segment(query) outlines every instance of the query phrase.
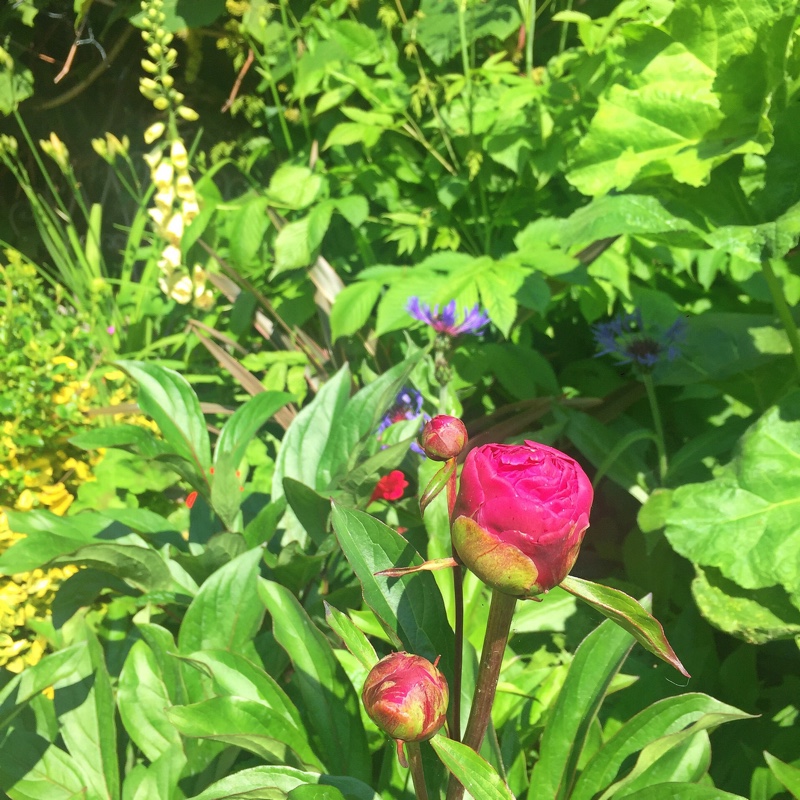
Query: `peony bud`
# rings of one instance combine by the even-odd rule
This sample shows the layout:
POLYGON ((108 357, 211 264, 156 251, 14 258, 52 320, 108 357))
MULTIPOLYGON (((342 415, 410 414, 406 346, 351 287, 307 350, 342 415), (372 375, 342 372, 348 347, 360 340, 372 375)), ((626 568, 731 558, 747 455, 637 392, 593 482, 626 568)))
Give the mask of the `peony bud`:
POLYGON ((562 582, 575 562, 589 519, 593 495, 591 483, 578 463, 561 451, 527 440, 524 445, 489 444, 471 450, 465 462, 453 516, 453 544, 462 562, 486 584, 510 595, 529 596, 545 592, 562 582))
POLYGON ((419 443, 426 456, 436 461, 445 461, 458 456, 465 446, 468 438, 467 430, 464 424, 460 419, 447 415, 439 415, 434 417, 426 423, 419 437, 419 443))
POLYGON ((368 714, 378 727, 397 740, 409 742, 424 741, 431 738, 444 724, 448 705, 449 693, 446 679, 436 666, 423 657, 402 652, 396 652, 380 660, 372 669, 367 677, 362 694, 362 700, 368 714))

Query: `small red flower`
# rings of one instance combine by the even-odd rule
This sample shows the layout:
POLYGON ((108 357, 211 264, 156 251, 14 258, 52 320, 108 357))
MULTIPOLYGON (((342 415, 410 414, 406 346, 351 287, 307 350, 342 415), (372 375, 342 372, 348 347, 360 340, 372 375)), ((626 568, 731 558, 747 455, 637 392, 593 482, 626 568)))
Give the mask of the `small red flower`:
POLYGON ((392 501, 400 499, 403 495, 405 488, 409 485, 403 473, 399 470, 394 470, 379 480, 370 498, 370 502, 380 499, 392 501))
POLYGON ((187 495, 185 502, 186 506, 190 509, 192 508, 196 500, 198 495, 198 491, 193 491, 187 495))

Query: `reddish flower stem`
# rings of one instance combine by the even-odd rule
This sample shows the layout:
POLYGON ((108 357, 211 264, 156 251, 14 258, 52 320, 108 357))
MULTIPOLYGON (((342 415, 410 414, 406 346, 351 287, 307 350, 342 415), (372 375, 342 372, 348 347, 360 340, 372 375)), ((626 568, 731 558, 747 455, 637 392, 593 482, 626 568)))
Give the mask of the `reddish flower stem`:
MULTIPOLYGON (((472 706, 463 742, 477 753, 479 751, 491 719, 491 713, 500 671, 517 598, 494 589, 492 594, 492 598, 472 706)), ((451 774, 447 794, 447 800, 461 800, 465 788, 451 774)))
MULTIPOLYGON (((450 727, 450 737, 456 741, 461 741, 461 697, 463 662, 463 640, 464 636, 463 625, 464 610, 463 597, 463 572, 460 565, 455 567, 453 574, 455 627, 454 635, 454 677, 451 695, 451 710, 452 723, 450 727)), ((454 458, 453 463, 453 469, 447 484, 447 498, 449 517, 451 526, 457 493, 457 472, 454 458)), ((453 559, 457 557, 456 550, 452 548, 453 559)))
POLYGON ((423 766, 419 742, 405 742, 405 748, 407 757, 411 772, 417 800, 428 800, 427 788, 425 782, 423 766))

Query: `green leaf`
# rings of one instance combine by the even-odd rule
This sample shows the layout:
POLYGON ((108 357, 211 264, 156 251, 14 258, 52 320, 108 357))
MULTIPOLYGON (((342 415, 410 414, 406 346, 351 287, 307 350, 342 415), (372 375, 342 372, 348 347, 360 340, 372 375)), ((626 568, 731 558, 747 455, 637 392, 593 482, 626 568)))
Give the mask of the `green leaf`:
POLYGON ((539 752, 539 759, 533 767, 527 796, 529 800, 545 797, 561 800, 570 796, 570 791, 576 776, 577 767, 589 730, 611 682, 621 667, 633 644, 633 637, 610 621, 603 623, 583 640, 577 651, 569 669, 566 680, 550 713, 549 722, 542 737, 539 752))
POLYGON ((0 67, 0 114, 7 116, 13 113, 22 102, 33 95, 34 91, 33 74, 29 69, 24 68, 17 62, 13 61, 11 55, 6 56, 11 61, 11 65, 5 62, 0 67))
POLYGON ((139 640, 131 647, 120 674, 117 695, 120 716, 128 735, 149 761, 154 761, 173 747, 181 748, 181 738, 167 717, 166 711, 172 701, 159 668, 155 654, 143 640, 139 640))
POLYGON ((271 228, 272 224, 267 214, 269 199, 262 197, 257 197, 250 200, 237 210, 231 222, 230 243, 231 257, 239 268, 246 267, 255 261, 260 251, 266 232, 271 228))
POLYGON ((325 183, 323 176, 314 172, 306 166, 285 163, 280 165, 272 176, 266 194, 270 205, 288 209, 301 210, 311 205, 319 194, 321 189, 325 183))
POLYGON ((187 656, 187 663, 208 674, 218 695, 236 696, 257 702, 280 714, 296 728, 302 731, 303 727, 300 716, 295 706, 273 678, 261 667, 239 654, 220 650, 204 650, 187 656))
POLYGON ((325 637, 319 632, 295 597, 285 588, 273 582, 261 580, 258 584, 258 591, 272 618, 273 632, 276 640, 286 651, 292 661, 295 670, 293 678, 303 698, 309 725, 313 730, 325 763, 334 771, 368 781, 370 774, 369 754, 360 715, 357 696, 325 637))
POLYGON ((203 584, 187 610, 179 631, 178 642, 181 653, 188 654, 198 650, 219 649, 246 655, 254 652, 252 640, 259 629, 263 618, 263 607, 259 601, 256 587, 263 550, 258 547, 237 557, 215 572, 203 584))
POLYGON ((507 785, 489 763, 467 746, 438 734, 429 742, 445 766, 459 781, 472 796, 484 800, 514 800, 507 785))
POLYGON ((287 502, 311 540, 319 547, 327 537, 328 520, 330 513, 330 500, 317 493, 304 484, 287 477, 283 482, 284 489, 287 502))
POLYGON ((704 568, 695 565, 696 576, 691 585, 693 597, 704 617, 714 626, 751 644, 760 644, 775 640, 792 638, 800 635, 800 610, 794 605, 786 591, 780 586, 748 590, 723 577, 719 570, 710 567, 704 568))
POLYGON ((0 690, 0 730, 6 727, 13 719, 31 700, 39 695, 47 688, 67 680, 80 681, 89 676, 92 668, 88 658, 85 644, 79 643, 55 652, 11 678, 0 690))
POLYGON ((11 800, 75 800, 86 796, 86 780, 78 764, 61 748, 54 744, 49 744, 38 734, 20 730, 15 732, 3 742, 3 758, 0 762, 0 790, 4 791, 11 800))
MULTIPOLYGON (((672 502, 666 517, 666 537, 675 550, 701 567, 718 569, 724 578, 749 591, 747 599, 758 602, 759 597, 751 592, 778 586, 785 591, 791 604, 800 610, 800 566, 795 558, 800 546, 800 530, 796 523, 800 500, 800 391, 794 391, 769 410, 746 432, 732 461, 709 482, 679 486, 672 494, 672 502)), ((794 621, 778 610, 777 615, 788 625, 794 621)), ((717 590, 724 590, 719 581, 715 581, 717 590)), ((768 596, 763 600, 771 605, 768 596)))
POLYGON ((347 615, 325 602, 326 621, 331 628, 342 640, 348 649, 367 670, 371 669, 379 659, 372 645, 366 637, 347 615))
POLYGON ((365 325, 382 291, 382 284, 372 281, 358 281, 342 290, 336 297, 331 313, 330 321, 331 325, 331 335, 334 342, 339 338, 345 336, 351 336, 365 325))
POLYGON ((110 521, 100 513, 84 512, 71 517, 61 517, 44 510, 34 510, 27 512, 7 512, 8 523, 11 529, 19 533, 27 534, 26 538, 19 540, 0 556, 0 574, 11 575, 32 570, 42 566, 61 555, 68 554, 91 542, 99 533, 108 527, 110 521))
POLYGON ((333 201, 326 201, 315 206, 307 216, 299 220, 288 223, 280 230, 274 244, 275 262, 275 270, 276 274, 289 270, 307 266, 312 262, 326 232, 328 228, 333 209, 333 201))
POLYGON ((367 219, 369 212, 369 201, 362 195, 356 194, 353 194, 335 199, 336 209, 347 221, 354 228, 359 228, 367 219))
POLYGON ((174 706, 167 711, 169 719, 181 735, 190 738, 205 738, 242 748, 258 755, 266 761, 281 764, 287 763, 314 769, 325 769, 311 748, 304 731, 296 727, 281 713, 273 710, 263 703, 239 697, 217 697, 188 706, 174 706))
MULTIPOLYGON (((163 5, 165 20, 162 24, 163 28, 172 33, 187 29, 198 29, 208 25, 225 13, 225 0, 195 0, 191 3, 186 3, 181 0, 164 0, 163 5)), ((131 23, 141 28, 142 12, 130 18, 131 23)))
POLYGON ((281 408, 293 399, 292 395, 282 392, 263 392, 251 398, 234 413, 223 427, 216 444, 214 452, 214 472, 211 484, 211 504, 229 530, 233 529, 241 503, 241 482, 236 474, 247 447, 263 425, 281 408))
POLYGON ((197 396, 186 380, 176 372, 153 364, 133 361, 120 361, 116 363, 137 382, 139 388, 138 403, 143 412, 153 418, 165 439, 173 451, 187 460, 201 479, 207 481, 208 472, 211 462, 209 436, 197 396))
POLYGON ((123 800, 170 800, 173 796, 187 762, 182 746, 175 746, 166 751, 158 758, 147 766, 138 763, 126 776, 123 785, 123 800))
POLYGON ((452 676, 453 633, 448 623, 441 594, 433 576, 426 571, 398 578, 374 575, 379 571, 393 567, 408 567, 422 564, 423 560, 410 544, 393 530, 366 513, 334 505, 332 518, 334 530, 346 557, 361 583, 365 602, 374 612, 395 646, 425 657, 432 661, 441 655, 442 663, 441 668, 448 679, 452 676))
POLYGON ((120 782, 116 727, 116 711, 111 681, 106 665, 105 654, 96 636, 86 623, 79 634, 85 638, 83 643, 92 666, 91 679, 56 687, 55 708, 59 721, 59 733, 90 791, 100 797, 116 800, 120 795, 120 782))
POLYGON ((629 720, 605 743, 584 768, 570 796, 570 800, 590 800, 596 796, 599 789, 609 786, 616 778, 623 765, 629 757, 658 739, 681 731, 688 726, 698 726, 695 730, 705 730, 729 720, 743 719, 748 716, 733 707, 720 702, 706 695, 693 693, 664 699, 653 704, 629 720))
POLYGON ((764 750, 764 757, 772 773, 791 794, 795 798, 800 799, 800 769, 784 762, 773 756, 768 752, 764 750))
POLYGON ((119 424, 114 426, 90 429, 74 436, 69 439, 70 443, 82 449, 88 450, 101 448, 120 447, 131 447, 147 458, 152 458, 170 451, 168 445, 163 441, 157 438, 153 431, 138 425, 128 424, 119 424))
POLYGON ((303 771, 286 766, 263 766, 239 771, 218 781, 199 794, 194 796, 190 800, 283 800, 297 787, 308 785, 322 785, 335 787, 349 800, 380 800, 379 796, 363 782, 349 777, 335 776, 303 771))
POLYGON ((661 624, 636 600, 622 591, 571 576, 567 576, 560 586, 585 602, 628 632, 647 650, 671 665, 687 678, 691 677, 680 662, 666 638, 661 624))
POLYGON ((747 800, 741 796, 722 791, 714 787, 689 783, 665 783, 657 785, 652 785, 625 796, 627 800, 676 800, 677 797, 681 800, 747 800))
POLYGON ((367 148, 373 147, 379 140, 384 128, 378 126, 352 122, 344 122, 338 124, 332 129, 325 142, 323 150, 327 149, 333 146, 345 146, 360 143, 367 148))
MULTIPOLYGON (((459 52, 461 46, 458 21, 459 7, 455 0, 423 0, 420 6, 420 14, 411 19, 404 32, 406 38, 419 43, 436 65, 440 66, 459 52)), ((520 27, 519 5, 503 0, 492 0, 478 5, 467 5, 464 12, 467 43, 469 45, 481 38, 488 37, 503 40, 520 27)))

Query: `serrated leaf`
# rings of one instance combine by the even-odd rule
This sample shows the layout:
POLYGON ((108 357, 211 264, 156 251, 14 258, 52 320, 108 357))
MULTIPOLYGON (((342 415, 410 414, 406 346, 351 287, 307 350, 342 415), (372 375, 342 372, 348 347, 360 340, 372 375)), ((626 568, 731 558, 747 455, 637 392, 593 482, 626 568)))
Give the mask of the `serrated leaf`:
POLYGON ((347 287, 337 295, 331 313, 331 336, 334 341, 343 336, 349 336, 355 333, 365 325, 382 291, 382 283, 370 281, 359 281, 347 287))

